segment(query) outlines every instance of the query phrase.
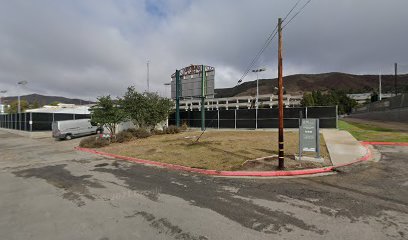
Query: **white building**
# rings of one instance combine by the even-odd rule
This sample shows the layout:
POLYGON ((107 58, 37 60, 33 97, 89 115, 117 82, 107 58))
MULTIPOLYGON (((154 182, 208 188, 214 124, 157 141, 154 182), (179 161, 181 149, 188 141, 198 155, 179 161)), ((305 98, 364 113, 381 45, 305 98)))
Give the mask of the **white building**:
POLYGON ((40 108, 34 109, 29 109, 25 111, 27 112, 46 113, 57 113, 76 114, 90 114, 89 108, 93 105, 82 105, 68 104, 60 103, 56 106, 46 105, 40 108))

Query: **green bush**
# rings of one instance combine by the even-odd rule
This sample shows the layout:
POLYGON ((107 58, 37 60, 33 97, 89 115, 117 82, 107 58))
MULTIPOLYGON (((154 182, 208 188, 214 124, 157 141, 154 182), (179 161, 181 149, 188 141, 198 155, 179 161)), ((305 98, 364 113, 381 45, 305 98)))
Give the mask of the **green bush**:
POLYGON ((148 130, 144 128, 139 128, 137 129, 133 128, 129 128, 131 129, 127 129, 126 132, 130 133, 134 136, 132 137, 139 138, 146 138, 151 136, 152 135, 148 130))
POLYGON ((85 148, 99 148, 107 146, 110 144, 110 140, 109 139, 101 138, 93 136, 88 137, 84 138, 80 141, 79 146, 85 148))
POLYGON ((122 131, 117 134, 115 138, 115 142, 121 143, 131 141, 133 138, 133 134, 131 132, 127 131, 122 131))
POLYGON ((176 134, 181 132, 181 129, 179 127, 172 125, 171 125, 167 127, 162 130, 167 134, 176 134))

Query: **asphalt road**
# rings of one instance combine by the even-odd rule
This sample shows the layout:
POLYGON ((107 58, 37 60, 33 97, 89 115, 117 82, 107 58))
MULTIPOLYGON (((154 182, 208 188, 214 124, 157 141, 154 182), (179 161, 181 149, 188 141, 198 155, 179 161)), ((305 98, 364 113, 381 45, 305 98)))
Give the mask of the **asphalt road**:
POLYGON ((302 178, 245 179, 212 177, 139 165, 71 150, 78 140, 56 142, 50 139, 33 140, 0 131, 0 239, 96 239, 100 240, 117 239, 309 239, 408 239, 408 147, 378 147, 382 154, 380 162, 369 162, 342 169, 336 174, 325 176, 302 178))

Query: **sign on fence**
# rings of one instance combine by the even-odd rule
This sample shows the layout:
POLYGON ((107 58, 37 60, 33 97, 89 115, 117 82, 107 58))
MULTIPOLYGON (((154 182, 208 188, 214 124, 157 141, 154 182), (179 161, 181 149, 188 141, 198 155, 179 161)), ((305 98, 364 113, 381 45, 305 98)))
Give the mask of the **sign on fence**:
POLYGON ((316 152, 316 158, 320 158, 320 138, 319 131, 319 119, 314 119, 308 118, 310 119, 301 119, 299 129, 299 159, 301 160, 302 153, 305 152, 316 152))

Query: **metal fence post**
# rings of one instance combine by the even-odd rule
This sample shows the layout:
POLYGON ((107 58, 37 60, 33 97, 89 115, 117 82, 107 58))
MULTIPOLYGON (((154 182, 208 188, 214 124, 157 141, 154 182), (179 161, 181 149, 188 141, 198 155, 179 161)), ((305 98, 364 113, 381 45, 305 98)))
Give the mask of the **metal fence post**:
POLYGON ((217 112, 218 126, 217 124, 218 128, 219 130, 220 117, 219 113, 219 109, 218 108, 217 112))
POLYGON ((338 129, 338 105, 336 105, 336 129, 338 129))
POLYGON ((256 124, 255 129, 258 129, 258 106, 256 106, 256 111, 255 122, 256 124))
POLYGON ((30 112, 30 119, 29 123, 30 127, 30 132, 32 132, 32 123, 33 125, 32 116, 32 112, 30 112))
POLYGON ((305 117, 307 120, 308 116, 308 109, 309 108, 305 107, 305 117))
POLYGON ((235 130, 237 127, 237 109, 234 109, 235 115, 235 130))

